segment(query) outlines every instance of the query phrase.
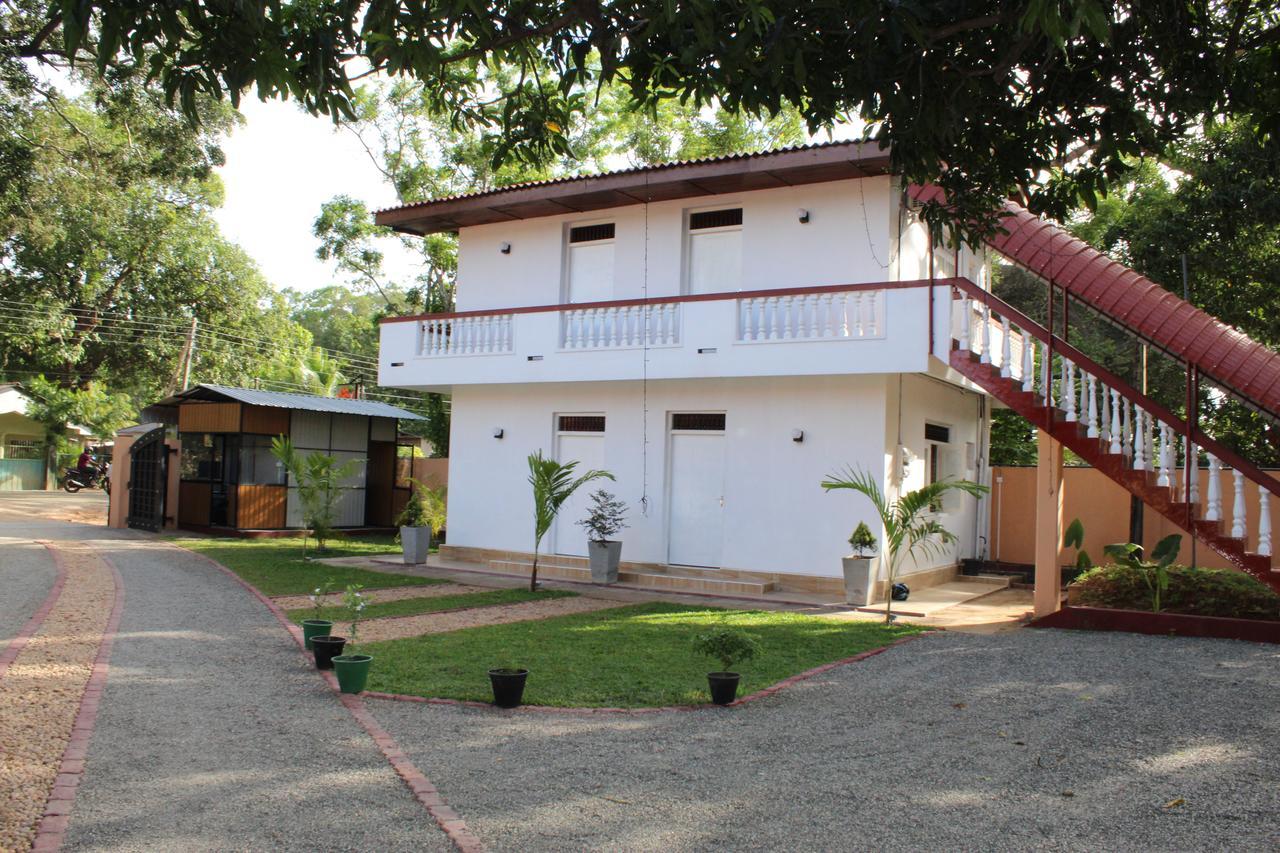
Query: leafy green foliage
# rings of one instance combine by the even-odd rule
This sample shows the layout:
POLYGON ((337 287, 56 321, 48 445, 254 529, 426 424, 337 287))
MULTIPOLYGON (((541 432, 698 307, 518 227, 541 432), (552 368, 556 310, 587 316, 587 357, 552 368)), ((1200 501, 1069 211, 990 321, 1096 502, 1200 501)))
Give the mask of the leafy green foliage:
POLYGON ((760 643, 752 636, 730 627, 721 627, 695 636, 692 649, 697 653, 714 659, 720 663, 723 671, 731 671, 736 664, 753 659, 761 650, 760 643))
POLYGON ((848 541, 858 557, 866 557, 868 552, 874 553, 877 546, 877 540, 865 522, 859 522, 848 541))
POLYGON ((725 626, 751 633, 762 649, 742 679, 741 692, 751 693, 813 667, 885 645, 920 630, 908 625, 886 626, 876 622, 838 620, 790 612, 720 610, 692 605, 650 603, 546 619, 481 627, 367 645, 365 650, 378 656, 379 666, 371 675, 370 689, 415 695, 486 701, 492 698, 486 672, 497 661, 518 661, 533 672, 525 691, 525 704, 588 707, 643 707, 707 702, 707 659, 692 649, 691 636, 725 626))
POLYGON ((286 469, 296 485, 304 523, 316 538, 319 550, 324 552, 327 540, 332 536, 337 504, 343 488, 342 482, 356 471, 360 461, 355 458, 339 465, 335 456, 312 451, 303 454, 297 451, 289 437, 277 436, 272 439, 271 453, 286 469))
POLYGON ((202 98, 238 98, 250 87, 261 97, 294 97, 308 110, 352 119, 361 110, 352 75, 373 70, 421 82, 421 100, 459 127, 484 128, 494 163, 536 161, 573 151, 573 118, 594 107, 601 85, 623 86, 630 100, 650 108, 671 101, 703 108, 717 102, 732 112, 765 117, 794 106, 813 131, 853 117, 865 124, 867 137, 891 148, 892 165, 911 182, 937 181, 956 207, 931 206, 924 214, 933 223, 949 217, 977 228, 996 226, 990 215, 1009 194, 1025 189, 1034 208, 1062 216, 1077 203, 1093 204, 1129 172, 1133 157, 1164 151, 1204 117, 1253 113, 1260 135, 1279 131, 1277 25, 1271 4, 1159 2, 904 3, 887 5, 873 0, 799 4, 777 0, 567 4, 545 0, 496 0, 490 3, 405 4, 388 0, 331 3, 75 2, 28 2, 4 21, 8 53, 15 58, 84 57, 102 70, 141 68, 171 102, 196 117, 202 98), (496 79, 491 68, 512 69, 496 79))
POLYGON ((1016 412, 1010 409, 997 409, 991 412, 990 429, 990 447, 991 465, 996 466, 1031 466, 1037 463, 1035 428, 1029 422, 1016 412))
POLYGON ((447 521, 447 486, 431 487, 415 479, 410 478, 412 489, 409 499, 396 523, 399 527, 428 527, 433 538, 437 537, 440 531, 445 528, 447 521))
POLYGON ((1064 534, 1063 547, 1077 549, 1077 554, 1074 564, 1077 569, 1082 571, 1092 568, 1094 564, 1087 552, 1083 550, 1085 531, 1082 523, 1077 517, 1068 526, 1064 534))
MULTIPOLYGON (((876 478, 868 471, 850 467, 839 473, 827 475, 820 485, 825 491, 853 490, 868 498, 875 509, 885 532, 884 553, 887 582, 890 587, 895 583, 903 558, 940 553, 944 546, 957 540, 931 513, 933 507, 941 505, 942 498, 949 492, 958 491, 977 497, 987 494, 987 487, 970 481, 942 479, 902 495, 891 501, 887 500, 876 478)), ((885 596, 885 622, 892 622, 892 596, 885 596)))
POLYGON ((1181 535, 1173 534, 1160 540, 1152 552, 1152 560, 1142 560, 1142 547, 1133 543, 1121 543, 1105 546, 1104 552, 1119 564, 1125 566, 1142 578, 1150 593, 1151 599, 1151 611, 1161 612, 1162 599, 1169 586, 1169 567, 1176 558, 1180 549, 1181 535))
POLYGON ((116 431, 130 422, 134 413, 132 402, 127 396, 109 393, 95 383, 81 389, 63 387, 38 375, 23 384, 23 389, 31 401, 26 414, 44 426, 46 447, 57 453, 65 453, 70 445, 66 438, 66 431, 69 425, 83 426, 100 438, 113 437, 116 431))
MULTIPOLYGON (((1210 569, 1172 565, 1165 570, 1167 581, 1160 606, 1164 612, 1218 617, 1260 619, 1280 621, 1280 595, 1260 581, 1242 572, 1228 569, 1210 569)), ((1147 571, 1126 562, 1094 567, 1071 584, 1073 602, 1085 606, 1140 610, 1152 610, 1152 594, 1147 571)))
POLYGON ((596 542, 606 542, 627 526, 625 522, 626 510, 626 503, 604 489, 600 489, 592 493, 586 516, 575 523, 587 530, 589 540, 596 542))
POLYGON ((347 584, 342 597, 342 607, 346 618, 350 624, 347 648, 354 648, 358 640, 358 623, 369 604, 368 597, 361 591, 364 587, 360 584, 347 584))
POLYGON ((586 483, 599 479, 615 480, 611 472, 592 469, 579 476, 574 477, 578 461, 561 462, 544 456, 540 450, 528 456, 529 478, 534 504, 534 527, 535 543, 530 585, 530 590, 537 590, 537 568, 540 543, 551 527, 561 507, 576 490, 586 483))

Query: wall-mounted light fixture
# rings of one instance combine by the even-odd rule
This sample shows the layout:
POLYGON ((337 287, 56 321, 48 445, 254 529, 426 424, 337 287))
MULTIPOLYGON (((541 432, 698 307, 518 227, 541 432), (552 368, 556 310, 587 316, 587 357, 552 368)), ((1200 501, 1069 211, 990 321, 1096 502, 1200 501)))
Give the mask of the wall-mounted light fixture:
POLYGON ((717 352, 717 347, 702 347, 697 349, 697 354, 713 354, 717 352))
POLYGON ((500 252, 505 255, 509 255, 512 248, 510 242, 501 242, 499 246, 500 252))
POLYGON ((800 443, 804 441, 804 437, 805 433, 802 429, 793 429, 791 436, 793 442, 800 443))
POLYGON ((804 224, 808 224, 810 221, 810 211, 802 208, 797 211, 798 219, 799 223, 804 224))
POLYGON ((493 438, 501 440, 504 436, 504 429, 501 427, 494 427, 492 432, 493 438))

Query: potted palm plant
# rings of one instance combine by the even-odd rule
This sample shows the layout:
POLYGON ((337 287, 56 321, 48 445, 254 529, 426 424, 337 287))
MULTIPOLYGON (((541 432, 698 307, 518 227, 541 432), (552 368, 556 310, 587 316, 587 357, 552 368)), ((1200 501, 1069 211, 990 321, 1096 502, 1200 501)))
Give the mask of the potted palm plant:
POLYGON ((535 542, 530 584, 530 591, 537 591, 537 574, 540 543, 550 529, 561 507, 576 490, 586 483, 601 478, 614 480, 614 476, 606 470, 591 470, 574 478, 578 462, 572 461, 563 463, 543 456, 540 450, 528 457, 529 478, 534 500, 535 542))
MULTIPOLYGON (((893 590, 903 560, 907 557, 938 553, 944 545, 956 542, 956 537, 931 515, 932 508, 939 505, 943 496, 952 491, 960 491, 976 497, 986 494, 988 488, 972 481, 941 479, 900 496, 892 501, 886 499, 877 481, 869 472, 848 467, 844 472, 828 475, 821 484, 824 490, 851 490, 861 493, 870 500, 878 515, 885 533, 883 553, 888 588, 893 590)), ((885 623, 893 622, 892 608, 893 594, 885 596, 885 623)))
POLYGON ((611 538, 625 527, 626 504, 604 489, 599 489, 591 495, 591 502, 587 510, 587 515, 576 524, 585 528, 588 534, 588 550, 592 582, 600 584, 617 583, 622 543, 611 538))
POLYGON ((413 488, 409 499, 397 522, 400 529, 400 535, 405 564, 418 565, 427 561, 431 545, 445 525, 447 516, 447 487, 431 488, 416 480, 411 480, 413 488))
POLYGON ((366 596, 361 592, 362 586, 354 584, 347 587, 343 599, 350 621, 350 637, 345 653, 331 658, 342 693, 358 694, 364 690, 372 660, 372 655, 351 652, 356 645, 358 634, 358 621, 368 602, 366 596))
POLYGON ((313 606, 314 614, 312 618, 303 620, 302 624, 305 648, 309 651, 313 650, 312 641, 314 637, 331 635, 333 621, 320 618, 324 608, 325 599, 335 585, 331 580, 326 582, 322 586, 315 588, 309 598, 313 606))
POLYGON ((730 705, 736 698, 741 673, 731 671, 736 664, 754 658, 760 651, 759 643, 752 637, 729 627, 723 627, 697 636, 694 641, 694 650, 720 662, 723 670, 707 673, 708 681, 712 702, 719 705, 730 705))
POLYGON ((872 603, 874 596, 874 586, 877 567, 877 561, 874 554, 878 541, 864 522, 859 522, 848 541, 853 550, 853 554, 842 558, 846 603, 857 606, 864 606, 872 603))

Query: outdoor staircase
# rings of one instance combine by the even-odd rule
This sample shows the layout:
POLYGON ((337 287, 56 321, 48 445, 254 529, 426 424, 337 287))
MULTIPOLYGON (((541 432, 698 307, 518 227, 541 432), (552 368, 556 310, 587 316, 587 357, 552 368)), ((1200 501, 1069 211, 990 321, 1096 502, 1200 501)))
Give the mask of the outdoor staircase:
POLYGON ((1280 591, 1280 574, 1272 567, 1271 495, 1280 495, 1280 482, 1098 364, 1082 352, 969 280, 954 278, 951 366, 989 394, 1047 433, 1174 524, 1190 532, 1233 565, 1280 591), (1224 512, 1222 470, 1231 469, 1231 514, 1224 512), (1251 525, 1245 488, 1257 489, 1257 519, 1251 525), (1194 461, 1179 470, 1178 459, 1194 461))

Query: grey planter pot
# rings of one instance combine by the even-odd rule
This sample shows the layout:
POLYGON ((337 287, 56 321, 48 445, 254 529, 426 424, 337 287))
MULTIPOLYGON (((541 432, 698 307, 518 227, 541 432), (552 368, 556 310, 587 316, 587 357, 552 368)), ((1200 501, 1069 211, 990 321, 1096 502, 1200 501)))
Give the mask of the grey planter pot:
POLYGON ((404 561, 407 565, 417 565, 425 563, 428 557, 431 541, 430 527, 401 527, 400 529, 404 561))
POLYGON ((858 606, 865 606, 873 603, 878 561, 876 557, 861 558, 851 556, 842 558, 846 603, 858 606))
POLYGON ((617 583, 622 543, 621 541, 607 541, 603 542, 589 541, 588 545, 591 577, 593 583, 604 584, 617 583))

